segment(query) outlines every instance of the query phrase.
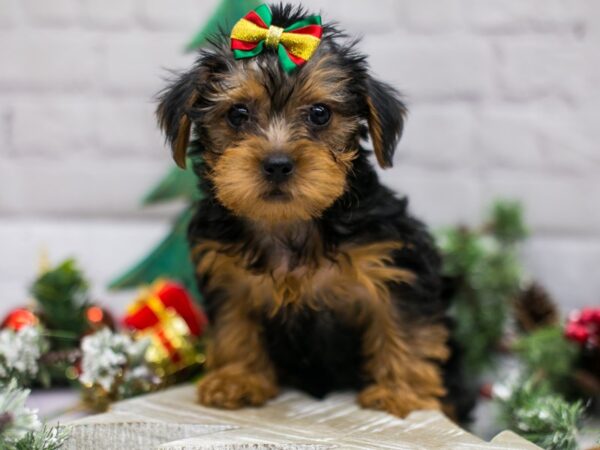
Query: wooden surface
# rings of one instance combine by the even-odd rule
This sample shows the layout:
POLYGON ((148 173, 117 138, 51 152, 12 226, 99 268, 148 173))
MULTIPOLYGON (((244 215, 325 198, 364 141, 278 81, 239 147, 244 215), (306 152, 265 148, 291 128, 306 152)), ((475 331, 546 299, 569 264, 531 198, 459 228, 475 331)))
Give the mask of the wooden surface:
POLYGON ((383 413, 361 409, 354 403, 354 394, 334 394, 320 402, 295 391, 287 391, 264 407, 227 411, 202 407, 195 402, 195 386, 187 385, 115 404, 110 412, 72 421, 72 436, 67 446, 68 450, 101 449, 149 450, 154 448, 165 450, 236 449, 375 449, 432 450, 439 449, 466 450, 485 449, 506 450, 539 448, 509 432, 502 433, 488 443, 462 430, 439 413, 426 411, 414 412, 405 421, 383 413))

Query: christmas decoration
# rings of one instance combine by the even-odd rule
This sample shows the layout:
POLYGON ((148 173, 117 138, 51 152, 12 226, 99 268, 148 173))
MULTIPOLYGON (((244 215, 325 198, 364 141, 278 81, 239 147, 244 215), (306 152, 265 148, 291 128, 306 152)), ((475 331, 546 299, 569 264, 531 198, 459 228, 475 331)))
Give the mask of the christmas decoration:
POLYGON ((545 382, 520 376, 509 383, 495 387, 494 394, 497 403, 500 407, 500 416, 503 424, 546 450, 577 450, 577 438, 584 408, 582 402, 569 403, 561 396, 553 393, 545 382))
POLYGON ((6 450, 59 450, 63 448, 68 438, 68 433, 64 428, 56 427, 43 426, 37 431, 28 433, 25 437, 12 446, 8 446, 6 450))
POLYGON ((57 450, 62 448, 67 438, 66 431, 57 427, 47 427, 42 425, 35 411, 26 407, 25 403, 30 391, 18 387, 16 380, 12 380, 3 386, 0 384, 0 447, 4 450, 57 450))
POLYGON ((171 375, 181 370, 199 363, 203 362, 204 355, 197 350, 197 338, 202 334, 207 321, 205 316, 195 305, 192 298, 181 285, 168 280, 158 280, 148 289, 143 291, 139 298, 128 308, 128 312, 123 321, 128 328, 135 331, 137 336, 151 338, 151 343, 146 355, 148 360, 161 368, 161 372, 165 375, 171 375))
POLYGON ((88 290, 88 284, 82 273, 78 268, 74 260, 69 259, 43 273, 35 280, 30 290, 37 304, 37 312, 46 329, 52 331, 50 339, 52 349, 60 349, 77 347, 80 339, 89 329, 89 325, 86 319, 86 311, 91 302, 88 290))
POLYGON ((509 300, 515 296, 521 283, 522 271, 517 252, 519 244, 526 234, 520 206, 516 203, 504 201, 494 204, 489 222, 478 229, 471 230, 465 227, 459 227, 443 231, 437 238, 444 257, 444 273, 452 282, 454 291, 452 313, 456 321, 456 336, 464 349, 467 371, 476 379, 479 373, 491 364, 504 332, 508 310, 509 300))
POLYGON ((63 385, 67 384, 74 385, 79 375, 77 367, 81 357, 81 350, 77 348, 49 351, 43 354, 40 359, 40 367, 44 369, 42 373, 46 377, 41 377, 42 386, 49 386, 53 384, 58 384, 63 385))
POLYGON ((114 319, 110 313, 105 309, 101 307, 96 305, 92 305, 85 310, 85 316, 90 330, 96 331, 104 327, 107 327, 111 329, 115 329, 115 323, 114 319))
POLYGON ((565 337, 579 349, 579 355, 576 361, 573 379, 580 395, 587 395, 592 400, 596 407, 597 414, 600 403, 600 308, 585 308, 579 311, 573 311, 569 316, 564 332, 565 337))
POLYGON ((475 229, 460 227, 447 230, 440 234, 438 241, 444 255, 444 269, 453 299, 452 313, 456 322, 456 335, 465 353, 468 372, 476 384, 483 370, 498 361, 498 349, 504 353, 503 360, 517 366, 517 374, 511 383, 501 384, 497 383, 485 384, 480 390, 484 398, 490 392, 501 413, 499 423, 526 437, 546 449, 574 449, 584 408, 588 404, 591 395, 600 395, 600 352, 591 355, 598 347, 598 311, 589 309, 571 314, 569 322, 564 329, 560 324, 558 309, 550 295, 538 283, 531 283, 522 288, 523 280, 527 278, 519 262, 518 247, 527 234, 520 206, 515 202, 499 201, 493 206, 490 218, 484 225, 475 229), (511 329, 511 312, 516 328, 511 329))
POLYGON ((129 335, 121 333, 114 333, 106 327, 99 331, 85 337, 82 341, 81 348, 82 352, 80 382, 84 388, 84 397, 94 408, 102 410, 106 408, 110 402, 148 392, 156 388, 161 384, 161 380, 156 376, 145 358, 145 354, 150 344, 150 339, 133 340, 129 335))
POLYGON ((28 432, 38 429, 41 425, 35 412, 25 407, 25 402, 30 392, 29 390, 18 389, 17 384, 15 380, 10 380, 7 385, 0 389, 0 435, 5 442, 15 442, 23 439, 28 432))
POLYGON ((186 322, 191 334, 197 337, 203 333, 207 320, 202 311, 195 305, 193 300, 184 287, 172 281, 160 279, 151 285, 149 289, 143 290, 139 298, 128 309, 128 313, 124 319, 124 323, 127 327, 138 330, 142 330, 157 325, 160 320, 160 316, 166 309, 172 309, 186 322))
POLYGON ((96 409, 104 409, 113 401, 152 391, 198 373, 199 366, 204 360, 200 339, 206 325, 206 318, 184 286, 169 280, 159 280, 148 288, 144 289, 123 320, 128 332, 114 332, 116 322, 107 310, 89 300, 87 283, 73 260, 68 260, 53 268, 49 268, 36 279, 31 290, 36 296, 35 312, 25 309, 14 309, 2 322, 4 328, 0 329, 0 384, 14 378, 22 386, 34 383, 46 387, 54 383, 66 384, 75 383, 83 388, 84 399, 96 409), (67 319, 80 321, 75 325, 68 323, 67 319))
POLYGON ((39 324, 39 319, 34 313, 27 309, 23 308, 15 309, 8 314, 0 326, 0 329, 7 328, 17 331, 26 326, 33 326, 39 324))
POLYGON ((566 327, 565 332, 566 337, 571 340, 578 343, 583 347, 596 348, 600 345, 600 308, 587 308, 580 311, 575 311, 570 314, 566 327))
MULTIPOLYGON (((156 390, 172 383, 185 380, 190 374, 196 375, 200 366, 204 359, 199 338, 202 336, 206 323, 206 316, 195 304, 191 296, 183 286, 170 280, 161 279, 141 291, 137 299, 130 305, 122 322, 129 332, 114 332, 107 326, 83 338, 81 345, 81 362, 79 368, 79 380, 84 389, 84 398, 93 408, 101 410, 106 409, 111 402, 156 390)), ((99 320, 101 311, 95 311, 99 320)))
MULTIPOLYGON (((195 273, 189 254, 187 239, 187 229, 192 216, 192 209, 191 205, 201 198, 202 194, 197 187, 198 181, 192 169, 193 160, 184 171, 174 166, 167 174, 146 196, 143 200, 143 205, 149 205, 179 199, 187 202, 189 206, 177 216, 170 231, 166 237, 139 262, 110 282, 109 286, 114 289, 124 289, 152 283, 158 278, 167 277, 183 284, 196 300, 201 298, 196 286, 195 273)), ((255 0, 222 0, 215 12, 207 21, 200 31, 193 38, 185 48, 189 51, 193 51, 205 45, 207 41, 219 28, 230 29, 245 14, 263 2, 255 0)))
POLYGON ((323 31, 320 16, 309 16, 284 28, 272 25, 272 15, 269 5, 263 4, 247 14, 235 24, 231 32, 231 48, 236 59, 251 58, 263 52, 265 48, 273 48, 277 50, 280 64, 284 71, 290 72, 310 59, 318 47, 323 31))
POLYGON ((554 302, 547 291, 539 284, 532 283, 516 296, 513 306, 515 319, 517 325, 523 332, 532 332, 539 328, 550 326, 557 325, 559 321, 559 312, 554 302))
MULTIPOLYGON (((501 423, 546 449, 577 449, 576 441, 585 407, 589 402, 589 393, 585 388, 585 383, 594 378, 580 367, 582 356, 579 342, 575 343, 565 337, 566 330, 558 325, 537 328, 531 333, 520 336, 513 345, 519 369, 512 382, 496 385, 494 389, 494 398, 501 412, 501 423)), ((572 317, 579 316, 573 313, 572 317)))
POLYGON ((10 328, 0 329, 0 384, 5 383, 14 378, 21 386, 29 384, 39 376, 40 372, 39 360, 41 356, 48 348, 48 342, 42 334, 41 328, 37 326, 26 326, 20 328, 16 331, 10 328))
POLYGON ((575 362, 579 352, 577 346, 565 339, 562 327, 558 326, 554 326, 537 329, 533 332, 518 339, 513 346, 517 356, 522 364, 525 373, 532 377, 542 379, 552 388, 558 392, 567 393, 563 388, 569 385, 569 378, 572 374, 575 362))

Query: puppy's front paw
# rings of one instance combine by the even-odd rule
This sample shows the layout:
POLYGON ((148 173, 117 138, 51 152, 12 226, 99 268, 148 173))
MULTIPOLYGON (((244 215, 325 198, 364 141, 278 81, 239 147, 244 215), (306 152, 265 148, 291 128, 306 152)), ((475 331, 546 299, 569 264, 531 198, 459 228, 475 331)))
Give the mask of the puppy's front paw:
POLYGON ((408 387, 392 386, 374 384, 361 391, 358 397, 358 402, 362 407, 384 411, 396 416, 403 418, 413 411, 417 410, 428 409, 440 410, 441 406, 440 402, 436 398, 430 397, 421 397, 408 387))
POLYGON ((202 405, 227 409, 236 409, 246 406, 259 406, 265 403, 269 399, 277 395, 278 389, 272 378, 267 375, 259 373, 245 372, 237 367, 227 366, 207 374, 198 384, 198 400, 202 405))

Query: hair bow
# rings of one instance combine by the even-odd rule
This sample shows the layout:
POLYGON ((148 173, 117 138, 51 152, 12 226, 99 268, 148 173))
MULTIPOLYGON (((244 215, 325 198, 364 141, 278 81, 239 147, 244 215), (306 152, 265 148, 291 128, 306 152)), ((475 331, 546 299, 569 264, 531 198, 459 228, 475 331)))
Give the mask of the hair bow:
POLYGON ((272 25, 272 14, 268 5, 264 4, 250 12, 236 23, 231 32, 231 47, 235 58, 240 59, 253 57, 264 51, 265 47, 277 49, 279 60, 282 67, 286 72, 290 72, 310 59, 320 44, 323 29, 320 16, 309 16, 296 22, 285 28, 272 25))

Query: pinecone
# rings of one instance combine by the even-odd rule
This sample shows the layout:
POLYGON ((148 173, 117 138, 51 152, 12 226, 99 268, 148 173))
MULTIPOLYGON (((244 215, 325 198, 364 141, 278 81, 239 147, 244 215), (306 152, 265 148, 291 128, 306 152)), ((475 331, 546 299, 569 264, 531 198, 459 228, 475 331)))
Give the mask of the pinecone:
POLYGON ((78 348, 72 348, 74 349, 69 349, 53 351, 48 352, 41 356, 41 363, 51 366, 61 364, 75 364, 81 357, 81 350, 78 348))
POLYGON ((538 283, 533 282, 516 296, 513 306, 516 323, 521 330, 528 333, 542 327, 559 324, 559 313, 555 303, 548 292, 538 283))

